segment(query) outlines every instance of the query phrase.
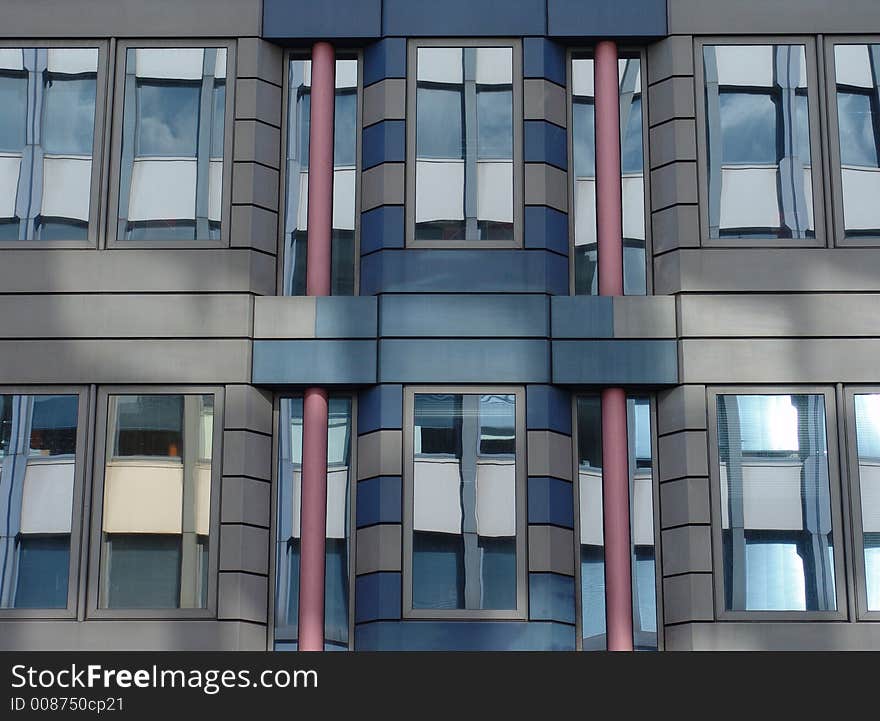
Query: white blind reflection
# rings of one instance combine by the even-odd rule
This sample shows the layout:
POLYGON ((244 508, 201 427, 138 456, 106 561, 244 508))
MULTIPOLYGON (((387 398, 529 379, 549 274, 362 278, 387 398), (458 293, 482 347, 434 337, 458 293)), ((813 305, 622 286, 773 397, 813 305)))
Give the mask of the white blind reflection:
POLYGON ((416 394, 414 402, 414 426, 412 594, 414 609, 516 609, 516 400, 513 394, 416 394))
POLYGON ((835 610, 836 602, 830 493, 826 437, 824 395, 720 395, 717 399, 725 605, 728 610, 749 611, 835 610))
POLYGON ((862 541, 865 564, 865 579, 868 610, 880 610, 880 394, 859 394, 854 396, 861 515, 862 519, 862 541))

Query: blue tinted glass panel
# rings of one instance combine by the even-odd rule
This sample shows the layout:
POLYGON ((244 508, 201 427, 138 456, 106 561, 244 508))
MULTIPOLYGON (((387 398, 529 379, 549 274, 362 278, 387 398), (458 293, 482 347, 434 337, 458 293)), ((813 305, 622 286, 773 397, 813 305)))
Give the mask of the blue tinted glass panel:
POLYGON ((719 101, 721 114, 722 162, 736 164, 774 164, 778 161, 777 134, 777 101, 773 95, 759 92, 753 93, 726 91, 720 93, 719 101))
POLYGON ((137 92, 137 120, 138 126, 136 152, 138 156, 175 157, 193 157, 197 155, 199 116, 200 84, 179 81, 175 84, 139 81, 137 92))
POLYGON ((880 486, 880 394, 856 394, 854 398, 860 496, 861 519, 863 538, 863 547, 868 611, 880 610, 880 497, 876 494, 880 486))
POLYGON ((428 159, 460 159, 464 157, 465 144, 462 119, 463 107, 463 95, 460 87, 450 88, 441 88, 430 86, 420 86, 417 91, 417 157, 428 159))
POLYGON ((25 142, 25 130, 27 115, 27 94, 28 80, 26 74, 17 72, 8 73, 4 72, 0 74, 0 151, 7 152, 21 152, 25 142))
POLYGON ((43 148, 46 153, 91 156, 93 143, 96 88, 96 81, 94 77, 67 79, 60 77, 49 76, 47 80, 43 109, 43 148))
POLYGON ((512 90, 508 89, 492 87, 482 88, 477 86, 478 155, 479 159, 513 159, 513 135, 512 90))
POLYGON ((70 540, 68 535, 53 537, 40 537, 22 538, 18 550, 18 570, 14 608, 66 608, 68 595, 68 583, 70 560, 70 540))
POLYGON ((107 608, 131 608, 170 609, 179 607, 180 591, 181 539, 176 535, 140 535, 109 535, 106 540, 107 575, 109 579, 107 590, 107 608))

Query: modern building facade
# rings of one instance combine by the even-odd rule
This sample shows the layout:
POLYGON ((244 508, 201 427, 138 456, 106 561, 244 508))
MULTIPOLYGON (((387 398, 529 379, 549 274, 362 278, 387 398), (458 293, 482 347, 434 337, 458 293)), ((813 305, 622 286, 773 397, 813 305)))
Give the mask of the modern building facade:
POLYGON ((606 0, 184 0, 5 0, 0 43, 0 645, 2 649, 431 650, 879 649, 880 638, 880 223, 880 9, 874 1, 606 0))

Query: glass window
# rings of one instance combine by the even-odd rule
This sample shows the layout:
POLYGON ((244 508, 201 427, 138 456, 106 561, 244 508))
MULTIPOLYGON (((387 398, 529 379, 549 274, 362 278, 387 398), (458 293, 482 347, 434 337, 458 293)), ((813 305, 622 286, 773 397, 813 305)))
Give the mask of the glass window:
POLYGON ((815 237, 813 209, 806 53, 803 45, 708 45, 703 47, 708 170, 709 238, 802 239, 815 237))
MULTIPOLYGON (((571 66, 572 86, 572 139, 574 178, 574 281, 576 294, 598 294, 596 201, 594 62, 590 57, 573 57, 571 66)), ((641 71, 639 57, 619 59, 619 82, 621 162, 621 178, 623 234, 624 294, 646 294, 646 250, 643 133, 641 71)))
POLYGON ((824 395, 815 394, 781 395, 717 395, 717 420, 724 599, 725 609, 732 611, 827 611, 836 609, 835 570, 833 541, 824 395))
MULTIPOLYGON (((577 397, 577 445, 580 533, 580 560, 582 643, 584 650, 604 650, 606 646, 605 569, 604 552, 603 485, 601 405, 599 395, 577 397)), ((657 619, 653 460, 650 400, 646 397, 627 397, 628 464, 630 495, 630 519, 632 543, 633 619, 634 649, 639 650, 657 650, 657 619)))
POLYGON ((880 235, 880 211, 875 200, 880 189, 880 94, 880 45, 835 45, 835 65, 844 229, 845 237, 868 237, 880 235))
POLYGON ((84 241, 88 239, 93 161, 98 60, 98 48, 0 48, 0 240, 15 241, 45 240, 84 241))
POLYGON ((155 241, 220 240, 223 199, 223 156, 226 95, 227 52, 225 48, 130 48, 126 50, 122 154, 119 194, 117 240, 155 241))
POLYGON ((411 522, 411 597, 413 610, 433 613, 453 611, 518 611, 518 549, 517 396, 513 393, 470 394, 456 393, 413 393, 412 467, 408 469, 411 522))
POLYGON ((861 513, 862 550, 864 558, 864 569, 867 605, 866 610, 871 611, 880 610, 880 394, 866 394, 854 395, 855 419, 855 427, 857 443, 859 502, 861 513))
POLYGON ((205 608, 208 602, 208 555, 210 547, 214 395, 141 394, 143 395, 109 395, 101 539, 100 608, 150 609, 205 608))
POLYGON ((71 536, 77 453, 78 397, 74 395, 0 395, 0 542, 3 554, 0 569, 0 609, 63 609, 68 607, 68 591, 71 562, 71 536))
MULTIPOLYGON (((336 89, 334 113, 334 141, 333 220, 331 242, 331 295, 353 295, 355 286, 355 264, 356 191, 358 120, 358 61, 354 59, 337 59, 336 64, 336 89)), ((286 213, 284 243, 284 268, 283 295, 305 295, 307 291, 308 175, 309 149, 311 61, 293 58, 289 63, 289 92, 287 124, 286 213)))
POLYGON ((433 241, 514 241, 514 218, 513 49, 509 47, 419 47, 417 51, 415 162, 415 239, 433 241))

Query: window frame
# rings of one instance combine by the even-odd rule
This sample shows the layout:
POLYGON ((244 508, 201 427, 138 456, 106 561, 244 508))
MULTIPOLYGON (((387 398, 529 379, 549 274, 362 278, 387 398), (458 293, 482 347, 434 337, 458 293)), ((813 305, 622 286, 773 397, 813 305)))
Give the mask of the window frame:
POLYGON ((111 92, 113 97, 112 130, 109 145, 110 162, 107 177, 109 186, 105 203, 106 218, 103 248, 124 249, 182 249, 223 248, 230 246, 233 168, 234 163, 233 148, 235 117, 234 111, 237 80, 237 44, 234 40, 210 38, 201 38, 190 40, 169 38, 165 39, 137 39, 121 40, 117 42, 115 56, 115 73, 111 92), (129 49, 227 49, 225 93, 224 139, 220 231, 220 238, 215 240, 208 239, 176 241, 172 240, 126 240, 117 238, 120 206, 120 186, 123 160, 126 66, 126 54, 129 49))
MULTIPOLYGON (((276 605, 278 574, 277 570, 278 494, 280 486, 280 462, 281 439, 280 435, 281 403, 283 399, 301 398, 305 396, 303 391, 275 393, 273 401, 272 467, 272 480, 270 494, 270 548, 269 565, 270 571, 267 645, 265 650, 274 651, 276 643, 294 643, 292 639, 276 639, 277 628, 290 628, 286 625, 276 626, 276 605)), ((346 398, 351 400, 351 433, 350 456, 349 522, 350 534, 348 566, 349 596, 348 611, 349 651, 355 650, 355 593, 357 537, 357 462, 358 440, 357 422, 358 418, 358 395, 356 391, 346 392, 342 391, 328 393, 328 401, 333 398, 346 398)), ((295 642, 299 644, 299 630, 295 642)), ((299 619, 297 619, 297 629, 299 629, 299 619)))
POLYGON ((524 179, 525 171, 523 151, 524 118, 523 107, 523 71, 522 40, 518 38, 450 38, 412 38, 407 41, 406 105, 408 109, 406 127, 405 186, 405 248, 470 249, 519 249, 524 247, 524 179), (513 238, 509 240, 428 240, 415 238, 416 201, 417 83, 417 57, 419 48, 512 48, 512 138, 513 156, 512 165, 513 185, 512 190, 513 238))
MULTIPOLYGON (((876 235, 846 237, 842 175, 842 164, 839 131, 838 99, 837 92, 835 50, 836 45, 880 45, 880 35, 836 35, 824 37, 824 64, 827 104, 827 135, 831 196, 829 204, 833 230, 832 239, 836 247, 880 247, 880 229, 876 235)), ((880 155, 880 142, 878 142, 878 155, 880 155)))
MULTIPOLYGON (((619 48, 618 58, 626 60, 638 58, 640 62, 643 174, 644 225, 645 239, 645 263, 646 295, 653 295, 653 252, 651 212, 651 190, 650 129, 648 111, 650 103, 647 71, 648 55, 646 46, 625 45, 619 48)), ((576 176, 574 168, 574 106, 572 64, 575 59, 590 59, 594 61, 595 47, 581 47, 576 46, 568 49, 566 53, 566 84, 565 89, 567 126, 566 130, 568 175, 568 185, 569 285, 569 295, 576 296, 575 241, 575 192, 576 176)), ((590 294, 582 294, 586 297, 597 297, 590 294)), ((622 154, 623 136, 620 140, 622 154)), ((623 172, 621 167, 621 189, 623 172)), ((621 193, 621 215, 623 213, 621 193)))
MULTIPOLYGON (((287 216, 287 175, 290 111, 290 65, 292 61, 311 60, 311 53, 304 49, 287 49, 283 57, 282 88, 282 114, 280 134, 279 206, 277 232, 276 295, 283 297, 305 297, 305 296, 284 296, 285 248, 285 236, 287 216)), ((353 297, 360 294, 360 285, 361 213, 362 209, 361 196, 363 167, 362 156, 363 108, 364 87, 363 82, 363 50, 338 48, 335 60, 357 60, 357 81, 355 159, 355 188, 354 211, 355 215, 354 238, 354 284, 353 297)), ((335 136, 335 114, 334 116, 334 138, 335 136)))
POLYGON ((845 534, 841 509, 842 479, 840 466, 836 391, 833 386, 804 384, 806 385, 724 385, 710 386, 706 388, 709 454, 709 491, 712 538, 712 558, 715 616, 716 621, 845 621, 848 615, 846 559, 850 550, 844 543, 845 534), (719 436, 717 426, 717 398, 721 395, 820 395, 824 396, 826 445, 828 464, 829 494, 834 550, 834 571, 836 610, 814 611, 727 610, 725 606, 724 565, 722 539, 719 436))
POLYGON ((88 229, 86 240, 0 240, 0 249, 34 250, 43 249, 96 249, 103 238, 103 221, 107 199, 102 191, 106 184, 106 142, 105 127, 110 125, 110 97, 108 91, 109 55, 110 42, 105 39, 69 39, 47 40, 1 39, 0 49, 30 48, 45 49, 71 49, 94 48, 98 51, 93 139, 91 162, 88 229))
POLYGON ((85 543, 84 532, 86 514, 83 510, 85 479, 85 470, 90 457, 88 442, 90 429, 88 425, 94 403, 87 386, 3 385, 0 389, 0 395, 23 395, 30 396, 53 395, 76 395, 78 399, 74 482, 71 511, 70 555, 69 562, 67 604, 65 608, 48 609, 24 608, 0 608, 0 620, 26 619, 77 620, 80 604, 80 592, 85 564, 81 559, 85 543))
POLYGON ((99 387, 95 409, 96 414, 89 540, 87 603, 87 615, 90 620, 133 620, 138 619, 181 620, 215 619, 217 615, 220 532, 220 507, 223 455, 222 441, 225 422, 225 390, 224 386, 150 385, 109 385, 99 387), (207 604, 205 608, 145 609, 123 609, 101 608, 99 604, 101 571, 103 508, 106 471, 105 459, 107 443, 109 395, 206 395, 214 395, 211 482, 211 505, 210 514, 207 604))
POLYGON ((701 247, 716 248, 764 249, 769 248, 806 248, 827 247, 828 242, 826 224, 825 201, 825 147, 823 142, 822 121, 824 108, 821 104, 819 89, 820 81, 817 57, 817 44, 814 36, 797 35, 789 36, 772 35, 764 36, 746 35, 742 36, 708 36, 694 38, 694 69, 697 166, 697 176, 701 247), (705 46, 774 46, 803 46, 805 55, 810 147, 814 238, 755 238, 709 237, 709 197, 708 190, 709 172, 708 161, 705 75, 703 64, 703 50, 705 46))
MULTIPOLYGON (((660 515, 660 484, 658 470, 659 461, 656 393, 649 391, 641 392, 637 389, 629 389, 625 396, 628 403, 631 398, 645 398, 649 399, 650 434, 652 457, 652 488, 654 551, 657 651, 665 650, 665 631, 663 607, 663 578, 661 564, 662 542, 662 527, 660 515)), ((578 413, 578 398, 595 397, 601 401, 601 389, 579 389, 571 393, 573 510, 574 514, 575 602, 576 651, 583 651, 583 617, 581 552, 580 531, 581 532, 578 436, 579 432, 578 413)), ((630 522, 632 527, 632 497, 630 497, 630 522)), ((633 644, 636 645, 636 630, 633 624, 633 644)), ((631 555, 634 547, 631 528, 631 555)), ((607 606, 606 608, 606 646, 607 644, 607 606)), ((632 584, 634 588, 636 583, 634 574, 632 584)), ((635 607, 630 613, 635 613, 635 607)))
POLYGON ((403 504, 402 527, 402 620, 528 620, 528 602, 527 515, 526 398, 524 386, 510 385, 432 385, 404 385, 402 497, 403 504), (516 609, 413 609, 413 572, 414 428, 414 399, 416 394, 439 394, 475 395, 496 394, 514 395, 515 399, 516 462, 515 469, 516 495, 516 609))

